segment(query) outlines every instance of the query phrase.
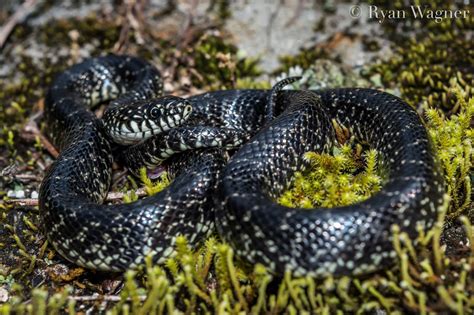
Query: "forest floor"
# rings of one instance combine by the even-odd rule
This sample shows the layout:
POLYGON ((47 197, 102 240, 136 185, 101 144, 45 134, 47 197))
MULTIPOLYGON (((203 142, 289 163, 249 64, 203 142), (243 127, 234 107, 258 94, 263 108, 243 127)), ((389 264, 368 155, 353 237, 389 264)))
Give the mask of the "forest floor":
MULTIPOLYGON (((71 313, 97 311, 145 313, 150 312, 218 312, 223 313, 254 312, 367 312, 380 310, 397 313, 472 313, 474 309, 474 230, 474 208, 471 183, 474 178, 472 165, 474 134, 472 119, 474 112, 474 8, 469 2, 445 1, 430 2, 433 7, 471 11, 469 18, 441 20, 408 18, 381 21, 368 16, 369 4, 355 6, 342 1, 206 1, 85 1, 28 0, 24 2, 8 1, 0 5, 0 90, 0 308, 3 314, 9 311, 47 313, 65 311, 71 313), (382 89, 403 98, 424 117, 444 171, 449 197, 436 226, 426 235, 419 235, 423 247, 415 251, 406 236, 397 235, 395 243, 399 259, 397 265, 376 275, 323 279, 280 277, 269 274, 264 266, 248 267, 233 258, 233 250, 213 237, 197 252, 187 248, 184 239, 179 243, 176 258, 163 267, 148 265, 139 273, 113 274, 86 270, 66 261, 49 245, 41 228, 37 197, 42 178, 57 154, 41 131, 41 116, 45 94, 55 75, 85 58, 108 53, 138 55, 152 62, 163 74, 166 93, 185 97, 211 90, 237 88, 268 88, 282 77, 303 73, 306 79, 304 87, 317 88, 348 86, 361 86, 382 89)), ((131 191, 144 195, 138 180, 118 169, 108 200, 120 201, 131 191)), ((380 9, 408 10, 407 2, 370 1, 380 9)), ((345 168, 334 161, 325 171, 335 176, 335 184, 345 168)), ((348 164, 354 158, 354 151, 335 152, 348 164)), ((327 195, 328 201, 337 200, 345 190, 340 186, 337 191, 327 195)), ((363 160, 352 173, 366 171, 370 160, 363 160)))

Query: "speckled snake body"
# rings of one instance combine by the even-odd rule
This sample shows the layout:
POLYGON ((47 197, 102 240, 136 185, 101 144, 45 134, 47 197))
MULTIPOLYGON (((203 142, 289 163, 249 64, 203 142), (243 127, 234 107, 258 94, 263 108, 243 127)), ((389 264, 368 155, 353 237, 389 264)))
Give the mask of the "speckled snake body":
MULTIPOLYGON (((392 260, 391 225, 398 224, 402 230, 413 236, 418 225, 426 229, 432 225, 443 196, 443 184, 432 153, 427 133, 417 113, 404 102, 390 94, 368 89, 338 89, 322 91, 279 91, 276 98, 275 119, 265 124, 270 92, 265 90, 243 90, 210 92, 183 100, 172 98, 156 99, 155 103, 166 103, 169 108, 162 111, 150 110, 150 115, 172 113, 174 118, 161 118, 154 123, 129 121, 125 126, 112 118, 112 129, 88 109, 101 102, 111 100, 109 107, 111 112, 128 103, 146 107, 141 100, 157 97, 161 92, 160 74, 148 63, 136 58, 112 55, 88 60, 67 70, 55 80, 47 95, 45 109, 45 119, 52 138, 61 150, 60 155, 48 171, 40 190, 40 208, 45 230, 54 247, 66 258, 88 268, 119 271, 142 263, 145 255, 153 253, 156 261, 163 262, 171 253, 177 235, 185 235, 192 245, 213 231, 215 226, 222 238, 230 243, 238 255, 251 263, 263 262, 277 272, 292 270, 299 274, 359 274, 382 268, 392 260), (294 172, 305 167, 304 153, 310 151, 327 151, 336 137, 330 120, 351 128, 355 136, 381 152, 390 176, 381 191, 362 203, 333 209, 290 209, 276 204, 275 200, 290 183, 294 172), (159 194, 128 204, 112 205, 102 204, 111 182, 112 144, 110 129, 133 142, 131 146, 121 147, 123 159, 128 165, 155 165, 170 157, 180 166, 171 185, 159 194), (134 139, 140 127, 159 125, 160 133, 142 141, 134 139), (242 145, 226 164, 223 150, 242 145), (176 154, 182 151, 192 152, 188 154, 176 154)), ((121 110, 124 115, 133 114, 133 109, 121 110)))

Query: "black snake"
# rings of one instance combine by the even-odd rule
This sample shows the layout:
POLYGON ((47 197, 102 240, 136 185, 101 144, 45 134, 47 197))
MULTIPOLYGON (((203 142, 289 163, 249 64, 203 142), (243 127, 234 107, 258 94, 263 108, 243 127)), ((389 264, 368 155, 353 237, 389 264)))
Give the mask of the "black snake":
POLYGON ((372 89, 333 89, 318 91, 233 90, 210 92, 184 99, 170 96, 160 98, 162 86, 158 71, 147 62, 134 57, 110 55, 104 57, 92 58, 74 66, 57 77, 46 96, 44 117, 48 132, 62 153, 49 169, 40 189, 40 208, 43 225, 50 241, 61 255, 79 265, 94 269, 119 271, 139 265, 147 254, 153 254, 156 262, 161 263, 172 254, 176 236, 185 235, 192 246, 217 229, 221 237, 231 244, 238 256, 251 263, 262 262, 275 272, 293 271, 298 274, 310 273, 318 276, 330 274, 360 274, 382 268, 393 260, 391 225, 396 224, 411 236, 417 235, 417 226, 427 230, 433 223, 445 189, 433 154, 428 135, 416 111, 397 97, 372 89), (331 209, 291 209, 278 205, 274 200, 290 185, 293 173, 305 167, 304 153, 310 151, 325 152, 333 145, 335 135, 331 121, 350 128, 355 136, 380 152, 390 175, 382 190, 363 203, 331 209), (128 165, 155 165, 172 156, 175 179, 167 189, 155 195, 129 204, 102 205, 111 181, 113 153, 128 165), (109 100, 110 104, 104 115, 105 123, 88 108, 109 100), (242 145, 227 163, 225 150, 242 145), (115 145, 112 138, 118 138, 129 145, 115 145), (266 122, 274 112, 276 118, 266 122))

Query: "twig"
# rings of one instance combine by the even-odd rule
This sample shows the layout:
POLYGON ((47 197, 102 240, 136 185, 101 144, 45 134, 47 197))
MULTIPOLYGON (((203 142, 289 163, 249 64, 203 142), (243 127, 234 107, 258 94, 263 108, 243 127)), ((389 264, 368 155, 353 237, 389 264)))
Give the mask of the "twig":
MULTIPOLYGON (((38 206, 39 202, 37 198, 20 198, 16 199, 9 199, 5 200, 6 203, 21 206, 38 206)), ((127 193, 119 192, 109 192, 106 197, 106 201, 111 201, 122 200, 123 198, 127 193)), ((135 195, 139 197, 143 197, 147 196, 146 190, 144 188, 140 188, 135 191, 135 195)))
MULTIPOLYGON (((111 201, 124 199, 122 198, 128 193, 118 192, 109 192, 106 197, 106 201, 111 201)), ((142 197, 147 196, 147 193, 145 189, 144 188, 140 188, 135 191, 135 195, 138 197, 142 197)))
POLYGON ((134 36, 138 44, 141 45, 145 43, 142 32, 145 27, 146 21, 143 13, 147 5, 147 1, 133 0, 125 0, 124 3, 125 9, 125 13, 123 17, 122 16, 123 22, 118 41, 116 43, 112 49, 117 52, 121 52, 125 47, 127 43, 129 36, 130 29, 134 29, 134 36))
POLYGON ((51 142, 43 135, 39 129, 37 124, 34 120, 42 114, 40 112, 33 117, 30 118, 28 122, 24 127, 24 131, 31 133, 35 136, 38 136, 43 146, 54 158, 58 157, 59 153, 51 142))
MULTIPOLYGON (((99 301, 116 302, 121 300, 121 297, 117 295, 102 295, 96 294, 98 295, 82 296, 69 296, 68 299, 71 300, 84 302, 91 301, 99 301)), ((139 298, 138 299, 142 301, 146 300, 147 296, 145 295, 141 295, 137 297, 139 298)), ((131 299, 127 298, 127 301, 131 299)))
POLYGON ((0 29, 0 49, 2 48, 6 41, 9 36, 15 27, 17 25, 23 21, 28 15, 32 13, 34 9, 34 5, 36 4, 36 0, 26 0, 20 7, 7 21, 0 29))
POLYGON ((15 179, 28 181, 30 180, 34 180, 38 179, 38 176, 33 174, 16 174, 18 175, 14 175, 15 179))
POLYGON ((185 21, 179 35, 178 34, 178 39, 177 44, 179 48, 186 47, 188 44, 192 39, 194 34, 194 30, 193 27, 196 9, 198 4, 198 0, 192 0, 191 5, 189 10, 185 15, 185 21))
POLYGON ((124 3, 125 9, 126 12, 122 18, 122 28, 121 28, 118 41, 114 44, 113 51, 118 52, 120 52, 124 46, 128 37, 129 32, 130 28, 130 24, 127 17, 128 16, 128 12, 131 11, 131 4, 127 1, 128 2, 124 3))
POLYGON ((38 204, 38 199, 36 198, 20 198, 18 199, 9 199, 5 200, 5 203, 20 206, 37 206, 38 204))

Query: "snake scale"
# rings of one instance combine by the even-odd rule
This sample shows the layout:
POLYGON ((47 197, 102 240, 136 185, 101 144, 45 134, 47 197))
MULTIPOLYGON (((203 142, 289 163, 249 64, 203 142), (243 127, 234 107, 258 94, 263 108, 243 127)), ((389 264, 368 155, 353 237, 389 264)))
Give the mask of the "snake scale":
POLYGON ((135 57, 109 55, 89 59, 68 69, 56 78, 46 96, 44 118, 48 133, 60 150, 60 155, 48 170, 40 189, 40 211, 43 225, 49 240, 61 255, 78 265, 99 270, 120 271, 140 265, 147 254, 152 254, 157 263, 161 263, 172 254, 177 235, 185 235, 192 246, 215 231, 234 248, 237 255, 250 263, 263 263, 277 274, 289 269, 297 274, 328 275, 361 274, 384 268, 393 261, 394 254, 391 243, 391 225, 396 224, 411 236, 417 235, 417 227, 427 229, 433 225, 444 191, 443 181, 433 153, 427 132, 415 110, 395 96, 375 90, 351 88, 308 91, 231 90, 210 92, 184 99, 171 96, 161 96, 162 85, 159 72, 147 62, 135 57), (356 138, 381 152, 389 177, 379 193, 358 204, 330 209, 291 209, 277 204, 275 200, 290 185, 294 172, 306 168, 305 151, 327 152, 334 143, 335 133, 332 121, 349 128, 356 138), (168 161, 175 178, 168 188, 158 194, 127 204, 103 204, 111 182, 112 162, 117 157, 132 169, 143 165, 152 166, 168 161), (90 108, 110 100, 102 120, 97 118, 90 108), (227 160, 228 149, 235 153, 227 160), (277 118, 268 119, 269 113, 277 118))

